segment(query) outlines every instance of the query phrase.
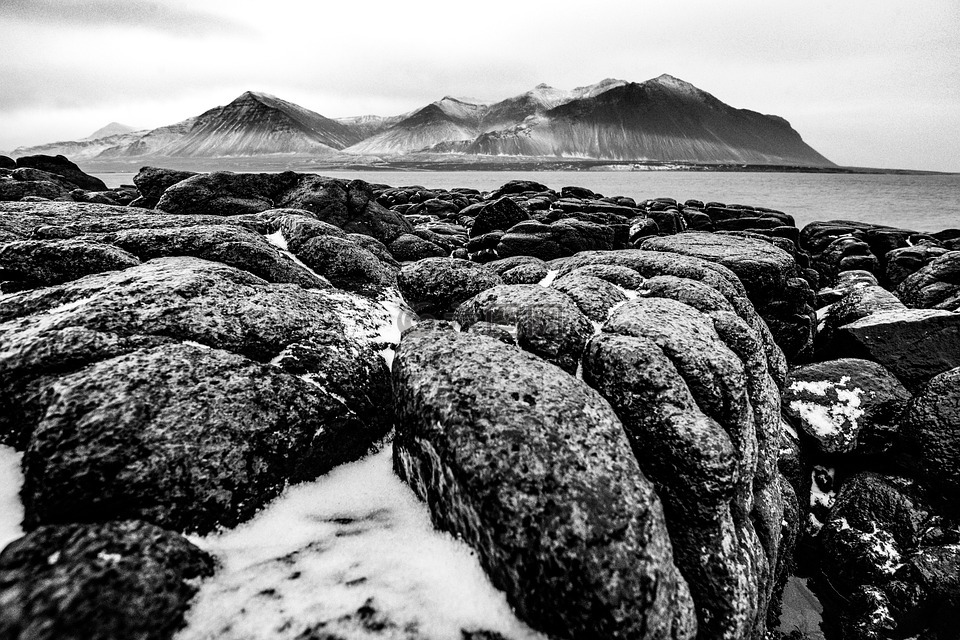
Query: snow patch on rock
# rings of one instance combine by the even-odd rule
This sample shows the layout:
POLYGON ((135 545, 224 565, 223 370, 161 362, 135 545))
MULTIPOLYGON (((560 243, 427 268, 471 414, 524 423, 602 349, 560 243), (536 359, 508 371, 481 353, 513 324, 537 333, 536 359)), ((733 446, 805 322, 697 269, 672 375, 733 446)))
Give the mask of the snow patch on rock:
POLYGON ((418 638, 437 639, 461 638, 463 631, 487 630, 518 640, 544 638, 517 619, 503 596, 487 579, 473 551, 466 544, 433 529, 427 507, 392 473, 392 445, 358 462, 341 466, 316 481, 291 487, 256 517, 235 529, 190 540, 217 557, 222 565, 214 577, 204 582, 187 617, 187 625, 176 637, 183 640, 269 637, 279 639, 304 637, 313 633, 327 637, 364 637, 362 622, 371 619, 384 626, 377 638, 407 638, 411 629, 418 638))
POLYGON ((24 514, 24 510, 19 494, 24 479, 21 467, 22 453, 16 451, 10 446, 0 445, 0 550, 13 541, 25 535, 21 525, 24 514))

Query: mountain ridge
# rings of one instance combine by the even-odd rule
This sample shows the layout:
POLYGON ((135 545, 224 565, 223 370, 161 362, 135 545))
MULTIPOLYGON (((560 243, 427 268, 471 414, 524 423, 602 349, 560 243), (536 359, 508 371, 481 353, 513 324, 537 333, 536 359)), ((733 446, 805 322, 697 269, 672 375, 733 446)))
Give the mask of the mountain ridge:
POLYGON ((407 113, 388 117, 369 115, 332 119, 267 93, 247 90, 231 102, 173 124, 151 130, 112 134, 101 138, 62 142, 15 149, 21 155, 43 153, 96 161, 129 158, 198 158, 280 156, 340 157, 362 163, 418 154, 457 156, 505 157, 769 164, 830 167, 836 165, 806 144, 785 118, 732 107, 686 81, 667 74, 639 83, 610 78, 567 91, 542 83, 526 92, 491 103, 448 96, 407 113))

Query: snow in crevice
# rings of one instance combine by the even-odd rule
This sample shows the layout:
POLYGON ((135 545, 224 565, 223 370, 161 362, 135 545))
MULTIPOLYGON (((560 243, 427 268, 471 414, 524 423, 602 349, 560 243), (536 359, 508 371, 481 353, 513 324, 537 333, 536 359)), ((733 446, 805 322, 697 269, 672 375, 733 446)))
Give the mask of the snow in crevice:
POLYGON ((214 576, 202 583, 178 640, 253 638, 298 638, 313 628, 331 636, 356 637, 356 616, 361 608, 373 609, 386 627, 377 637, 406 639, 405 630, 415 629, 418 638, 442 640, 461 637, 462 631, 489 630, 517 640, 543 638, 517 619, 503 596, 487 579, 473 551, 459 540, 433 529, 427 508, 393 472, 390 444, 381 451, 357 462, 341 466, 316 481, 291 487, 250 521, 234 529, 190 540, 217 557, 221 566, 214 576))
POLYGON ((838 383, 830 380, 816 381, 795 381, 790 386, 790 392, 803 392, 825 398, 831 389, 837 397, 837 402, 826 404, 821 401, 794 400, 789 403, 789 407, 798 414, 801 420, 817 435, 823 437, 835 436, 844 431, 855 437, 858 427, 858 419, 865 413, 861 407, 863 390, 857 387, 851 388, 846 387, 850 380, 849 376, 843 376, 838 383))
POLYGON ((0 445, 0 550, 13 541, 24 535, 22 525, 24 510, 19 494, 21 488, 23 484, 23 475, 21 467, 22 453, 16 451, 10 446, 0 445))
POLYGON ((543 287, 550 287, 557 276, 560 270, 549 270, 547 274, 538 284, 543 287))

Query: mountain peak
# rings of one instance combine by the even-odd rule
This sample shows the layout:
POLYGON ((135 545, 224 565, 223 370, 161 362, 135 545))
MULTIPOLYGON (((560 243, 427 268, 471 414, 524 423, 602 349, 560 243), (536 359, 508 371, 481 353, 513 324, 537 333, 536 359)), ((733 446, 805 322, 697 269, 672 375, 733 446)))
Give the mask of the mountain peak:
POLYGON ((86 140, 94 140, 111 136, 129 133, 140 130, 140 128, 131 126, 116 122, 112 122, 99 129, 87 137, 86 140))
POLYGON ((692 84, 668 74, 664 73, 659 76, 648 81, 673 90, 679 93, 683 93, 698 96, 702 92, 692 84))

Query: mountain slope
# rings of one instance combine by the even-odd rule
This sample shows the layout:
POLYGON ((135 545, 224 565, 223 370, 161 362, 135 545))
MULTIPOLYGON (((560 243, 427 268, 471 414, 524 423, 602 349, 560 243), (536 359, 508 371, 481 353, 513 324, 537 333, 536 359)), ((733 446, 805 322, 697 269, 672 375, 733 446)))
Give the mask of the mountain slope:
POLYGON ((362 141, 346 149, 349 153, 366 154, 399 154, 426 148, 445 141, 473 139, 481 133, 480 124, 487 105, 465 101, 448 96, 416 111, 403 118, 385 130, 362 141))
POLYGON ((143 131, 143 128, 134 127, 116 122, 111 122, 85 138, 87 140, 94 140, 117 135, 121 135, 138 131, 143 131))
POLYGON ((454 151, 471 154, 566 157, 629 160, 681 161, 709 163, 785 164, 811 166, 828 166, 832 163, 807 145, 785 119, 731 107, 690 84, 667 75, 641 83, 621 83, 599 93, 584 92, 584 97, 571 100, 510 128, 481 134, 472 143, 435 148, 439 151, 454 151))

